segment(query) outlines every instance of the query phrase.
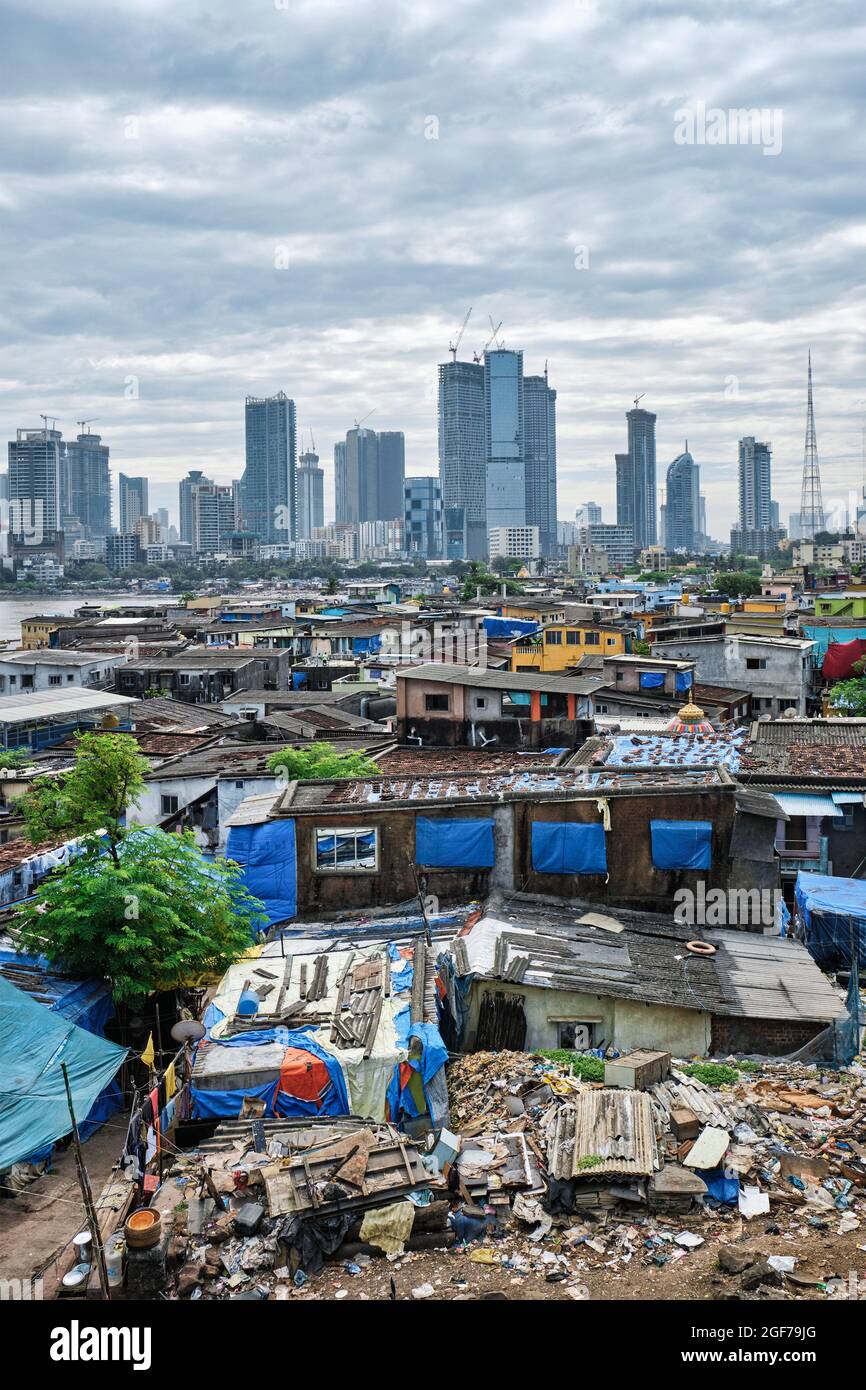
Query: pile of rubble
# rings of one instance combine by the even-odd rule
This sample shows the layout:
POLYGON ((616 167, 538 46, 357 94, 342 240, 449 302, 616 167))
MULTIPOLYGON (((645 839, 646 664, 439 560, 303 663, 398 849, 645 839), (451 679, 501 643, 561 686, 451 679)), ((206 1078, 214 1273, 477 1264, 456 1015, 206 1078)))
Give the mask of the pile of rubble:
MULTIPOLYGON (((164 1287, 180 1298, 282 1298, 311 1295, 325 1266, 355 1277, 442 1257, 459 1272, 419 1281, 412 1297, 441 1297, 492 1271, 510 1283, 559 1284, 557 1296, 586 1297, 589 1276, 613 1280, 708 1255, 722 1297, 793 1297, 808 1287, 834 1292, 832 1286, 806 1270, 800 1253, 812 1236, 856 1234, 866 1214, 866 1072, 858 1064, 838 1072, 785 1063, 675 1063, 668 1054, 642 1052, 603 1061, 603 1080, 582 1079, 569 1064, 519 1052, 461 1057, 449 1067, 450 1128, 413 1140, 389 1125, 351 1119, 223 1121, 210 1141, 179 1157, 153 1200, 166 1230, 164 1287), (780 1238, 756 1250, 752 1236, 780 1238)), ((596 1076, 601 1067, 588 1059, 577 1070, 596 1076)))

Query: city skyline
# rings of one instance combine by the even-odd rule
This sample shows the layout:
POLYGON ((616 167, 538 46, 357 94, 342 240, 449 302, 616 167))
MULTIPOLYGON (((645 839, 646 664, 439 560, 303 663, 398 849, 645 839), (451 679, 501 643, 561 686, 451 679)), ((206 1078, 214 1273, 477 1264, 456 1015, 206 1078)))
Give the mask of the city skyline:
MULTIPOLYGON (((432 471, 439 477, 443 472, 441 413, 444 408, 453 415, 456 402, 462 414, 466 414, 466 392, 477 395, 476 407, 478 438, 474 471, 478 474, 475 490, 481 492, 481 506, 485 509, 489 459, 484 458, 485 398, 485 366, 488 356, 497 357, 495 349, 492 354, 485 353, 472 362, 457 360, 438 364, 439 402, 438 456, 432 471)), ((619 514, 623 489, 621 480, 618 495, 617 472, 624 478, 623 468, 627 469, 635 430, 634 419, 646 420, 653 448, 651 475, 647 487, 647 504, 654 489, 656 499, 655 520, 651 522, 647 511, 648 528, 645 539, 636 544, 653 544, 657 538, 663 544, 665 535, 666 464, 656 465, 655 429, 658 418, 655 414, 633 405, 632 410, 625 413, 628 429, 628 448, 626 453, 613 453, 612 485, 597 470, 593 475, 599 481, 598 494, 605 499, 600 506, 612 515, 619 514)), ((561 490, 557 508, 557 495, 560 479, 558 468, 555 414, 557 391, 548 385, 547 366, 543 377, 523 375, 523 353, 518 349, 505 349, 503 344, 499 357, 520 359, 519 376, 522 399, 524 386, 533 388, 536 402, 534 412, 537 433, 541 421, 551 441, 545 498, 556 514, 549 512, 551 522, 568 522, 573 513, 561 499, 561 490)), ((316 458, 323 475, 321 493, 325 521, 341 520, 338 498, 338 458, 345 457, 346 442, 352 437, 370 436, 376 442, 378 456, 378 439, 399 442, 400 461, 405 477, 426 477, 432 474, 410 471, 406 455, 404 430, 377 431, 356 427, 346 431, 343 440, 334 441, 334 460, 316 458)), ((286 427, 288 431, 287 454, 291 478, 300 467, 299 442, 301 435, 297 403, 281 389, 272 396, 261 399, 246 397, 245 419, 249 419, 251 407, 284 406, 287 413, 286 427)), ((201 478, 204 470, 190 470, 188 477, 150 484, 154 505, 150 510, 155 512, 160 504, 171 513, 172 524, 177 526, 181 539, 187 539, 188 526, 184 526, 183 488, 190 478, 201 478)), ((863 465, 861 474, 854 475, 844 494, 835 495, 827 507, 827 529, 839 529, 840 517, 852 516, 866 494, 866 425, 864 425, 861 442, 863 465)), ((111 523, 122 533, 123 480, 141 482, 147 493, 149 482, 147 475, 132 479, 121 470, 112 450, 113 469, 109 477, 111 492, 111 523)), ((102 466, 106 468, 111 442, 93 431, 61 443, 64 451, 85 447, 84 457, 89 457, 86 449, 87 441, 95 442, 106 459, 102 466)), ((726 541, 730 530, 742 524, 742 506, 735 502, 730 527, 718 522, 717 514, 710 512, 717 529, 710 532, 712 539, 726 541)), ((244 463, 243 459, 230 480, 208 475, 204 481, 223 487, 234 487, 242 495, 244 463)), ((55 417, 43 415, 42 432, 62 439, 62 422, 55 417)), ((527 446, 525 459, 521 458, 526 486, 527 521, 529 522, 531 446, 527 446)), ((737 441, 737 453, 731 465, 733 480, 742 479, 742 438, 737 441)), ((776 515, 794 515, 788 507, 789 497, 773 498, 776 515)), ((453 476, 472 491, 471 472, 463 466, 453 476)), ((541 524, 543 553, 545 553, 543 515, 534 514, 530 521, 541 524)), ((289 514, 298 513, 300 504, 295 497, 295 503, 285 502, 289 514)), ((39 432, 18 426, 16 433, 19 437, 39 432)), ((397 495, 402 485, 398 482, 396 469, 392 469, 396 485, 391 490, 397 495)), ((705 505, 707 495, 701 482, 701 502, 705 505)), ((484 524, 478 529, 486 538, 489 528, 484 524)), ((811 361, 809 361, 809 397, 811 402, 811 361)), ((454 468, 445 461, 444 470, 446 475, 454 468)), ((555 535, 555 526, 551 525, 549 535, 555 535)), ((277 540, 274 528, 269 540, 277 540)), ((574 510, 578 510, 583 503, 579 500, 574 510)), ((90 422, 76 421, 79 427, 90 422)), ((590 487, 591 481, 585 484, 581 481, 580 486, 590 487)), ((294 484, 290 484, 289 493, 293 493, 294 484)), ((9 450, 11 455, 12 440, 10 436, 9 450)), ((536 514, 540 505, 536 499, 536 514)), ((447 496, 443 505, 449 506, 447 496)), ((544 474, 543 468, 535 473, 544 474)), ((454 447, 453 438, 449 447, 454 447)))
POLYGON ((409 476, 436 473, 436 367, 472 304, 465 342, 471 353, 484 345, 488 314, 530 363, 548 361, 557 392, 560 516, 591 491, 612 512, 612 456, 625 403, 639 393, 658 418, 658 458, 672 459, 686 436, 700 464, 713 530, 723 537, 737 516, 731 480, 739 437, 771 438, 782 515, 796 508, 802 462, 804 360, 813 351, 823 487, 828 499, 860 484, 863 399, 860 144, 865 29, 851 0, 809 12, 733 2, 723 23, 695 0, 666 11, 639 5, 546 0, 522 16, 486 0, 446 12, 426 0, 410 8, 364 0, 239 10, 159 7, 160 41, 151 40, 152 7, 138 0, 96 19, 83 0, 71 0, 52 20, 52 38, 69 60, 36 105, 34 20, 16 12, 8 22, 3 246, 16 272, 5 288, 0 403, 7 439, 49 410, 71 436, 77 416, 94 416, 118 471, 148 476, 154 500, 174 506, 172 491, 191 467, 225 483, 240 475, 244 453, 238 401, 284 389, 298 404, 298 428, 314 428, 327 471, 326 513, 332 514, 331 450, 352 420, 375 408, 378 427, 404 430, 409 476), (782 111, 781 148, 677 143, 677 113, 704 105, 782 111))

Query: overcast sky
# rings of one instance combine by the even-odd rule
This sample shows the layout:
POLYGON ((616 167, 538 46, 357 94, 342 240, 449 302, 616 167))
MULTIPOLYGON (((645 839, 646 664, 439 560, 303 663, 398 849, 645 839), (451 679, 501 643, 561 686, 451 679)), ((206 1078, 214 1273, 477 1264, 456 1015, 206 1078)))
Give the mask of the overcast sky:
POLYGON ((333 442, 370 410, 369 427, 405 430, 409 473, 436 473, 436 367, 471 304, 463 356, 483 346, 492 314, 508 347, 523 347, 527 372, 548 371, 558 393, 560 518, 590 498, 613 520, 613 454, 625 444, 625 412, 636 394, 657 414, 659 479, 686 439, 702 469, 712 534, 724 536, 736 513, 736 442, 743 433, 771 440, 782 519, 800 504, 807 348, 813 349, 818 440, 826 501, 861 485, 864 372, 866 17, 862 0, 678 0, 511 0, 66 0, 5 2, 2 96, 2 313, 0 401, 6 437, 49 412, 68 436, 89 416, 111 446, 114 471, 148 474, 152 505, 176 505, 176 481, 192 465, 225 482, 243 472, 243 396, 284 390, 296 400, 300 431, 313 433, 327 473, 326 511, 332 502, 333 442), (736 143, 737 124, 712 112, 765 108, 764 144, 736 143), (681 143, 701 102, 727 143, 681 143))

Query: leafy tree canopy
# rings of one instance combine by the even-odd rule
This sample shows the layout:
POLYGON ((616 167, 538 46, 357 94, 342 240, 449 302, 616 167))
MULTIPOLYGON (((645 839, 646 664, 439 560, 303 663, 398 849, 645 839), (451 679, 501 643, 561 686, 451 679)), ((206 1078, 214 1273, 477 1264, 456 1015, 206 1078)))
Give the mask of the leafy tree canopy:
POLYGON ((718 575, 714 588, 718 591, 732 597, 749 597, 760 593, 762 587, 760 578, 753 574, 737 570, 718 575))
POLYGON ((126 734, 89 733, 76 736, 75 764, 62 778, 44 778, 37 781, 21 802, 28 838, 36 845, 60 835, 74 837, 105 831, 112 854, 124 832, 123 820, 128 807, 137 803, 144 789, 144 774, 148 769, 148 762, 140 754, 136 740, 126 734))
POLYGON ((32 758, 28 751, 24 749, 11 749, 0 752, 0 770, 16 770, 27 766, 32 762, 32 758))
POLYGON ((283 771, 290 780, 326 780, 334 778, 359 777, 379 774, 380 769, 373 759, 360 752, 340 752, 327 742, 316 742, 302 749, 287 746, 274 752, 267 760, 268 769, 275 772, 283 771))
POLYGON ((833 685, 830 694, 830 705, 833 710, 847 716, 860 717, 866 716, 866 680, 853 678, 840 681, 833 685))
POLYGON ((261 903, 242 887, 240 866, 225 860, 207 860, 196 847, 192 833, 173 835, 152 828, 129 831, 119 844, 117 858, 102 853, 96 840, 71 865, 47 878, 15 916, 20 948, 46 957, 50 963, 75 977, 109 978, 116 1002, 130 1003, 152 993, 191 985, 202 976, 219 976, 250 947, 253 928, 266 922, 261 903))

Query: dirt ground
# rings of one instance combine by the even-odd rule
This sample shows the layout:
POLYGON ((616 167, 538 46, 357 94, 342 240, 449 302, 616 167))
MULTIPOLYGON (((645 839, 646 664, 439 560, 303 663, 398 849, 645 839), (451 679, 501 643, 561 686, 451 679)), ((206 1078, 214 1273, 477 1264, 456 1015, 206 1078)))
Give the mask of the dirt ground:
MULTIPOLYGON (((837 1275, 849 1289, 851 1272, 857 1275, 861 1296, 866 1296, 866 1228, 843 1236, 803 1226, 779 1235, 765 1233, 766 1220, 755 1229, 735 1216, 726 1220, 672 1223, 671 1230, 691 1229, 705 1236, 705 1244, 676 1261, 659 1267, 637 1254, 627 1263, 605 1263, 604 1257, 583 1258, 551 1236, 540 1249, 567 1252, 568 1278, 550 1283, 542 1272, 520 1274, 498 1265, 481 1265, 470 1259, 475 1246, 411 1254, 391 1260, 375 1259, 356 1276, 348 1275, 342 1266, 327 1266, 301 1290, 292 1289, 289 1298, 308 1299, 414 1299, 413 1289, 432 1284, 431 1300, 503 1298, 510 1300, 636 1300, 667 1301, 767 1297, 796 1301, 829 1299, 828 1291, 785 1280, 784 1288, 764 1289, 758 1295, 741 1291, 739 1277, 721 1272, 716 1261, 722 1244, 759 1255, 795 1255, 797 1279, 823 1282, 837 1275)), ((483 1246, 499 1257, 525 1253, 528 1247, 525 1238, 507 1236, 483 1246)))
MULTIPOLYGON (((71 1146, 53 1159, 53 1171, 41 1177, 17 1197, 3 1196, 0 1200, 0 1278, 29 1278, 65 1246, 86 1223, 76 1170, 74 1152, 71 1146)), ((95 1199, 109 1176, 123 1141, 117 1126, 109 1122, 91 1136, 83 1150, 95 1199)))

